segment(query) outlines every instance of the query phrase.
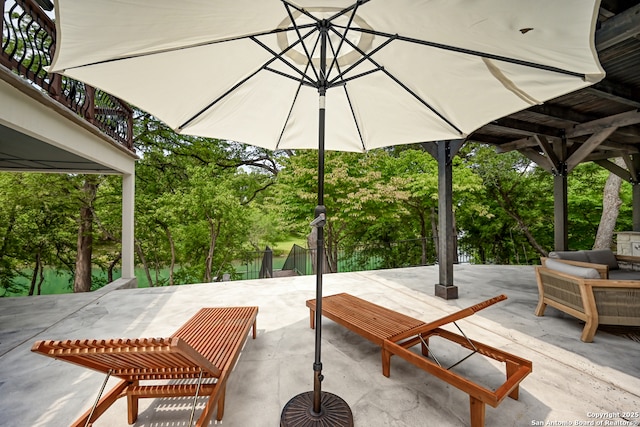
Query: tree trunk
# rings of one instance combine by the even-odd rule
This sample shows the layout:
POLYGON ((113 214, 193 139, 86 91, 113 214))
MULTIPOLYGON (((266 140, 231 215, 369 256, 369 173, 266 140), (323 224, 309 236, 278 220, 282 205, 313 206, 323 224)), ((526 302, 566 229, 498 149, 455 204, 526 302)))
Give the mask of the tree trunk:
POLYGON ((510 199, 509 195, 498 192, 499 196, 497 200, 500 205, 509 216, 513 218, 516 222, 519 228, 523 233, 528 241, 536 250, 540 255, 546 257, 548 253, 537 241, 531 232, 528 226, 524 221, 517 211, 517 208, 513 204, 510 199))
POLYGON ((164 230, 168 240, 170 247, 171 258, 170 265, 169 276, 169 280, 168 285, 170 286, 174 285, 174 271, 175 267, 176 255, 175 244, 173 239, 172 234, 167 224, 163 223, 159 223, 164 230))
POLYGON ((109 264, 107 272, 108 274, 107 283, 109 283, 113 282, 113 272, 117 264, 121 259, 121 251, 116 258, 109 264))
MULTIPOLYGON (((309 249, 309 253, 311 257, 312 270, 314 274, 317 272, 317 250, 318 236, 317 227, 312 227, 311 231, 307 237, 307 244, 309 249)), ((330 273, 331 271, 327 257, 327 252, 325 249, 323 258, 324 262, 323 267, 323 273, 330 273)))
MULTIPOLYGON (((608 249, 612 247, 613 238, 613 234, 622 202, 619 194, 622 182, 621 178, 613 173, 609 173, 603 192, 603 205, 601 219, 598 228, 594 244, 592 249, 608 249)), ((619 166, 624 167, 624 161, 620 158, 616 158, 615 163, 619 166)))
POLYGON ((333 228, 333 223, 326 223, 326 232, 324 233, 325 247, 325 258, 326 262, 323 271, 329 273, 334 273, 338 272, 338 256, 339 258, 338 250, 339 242, 334 239, 337 234, 333 228))
POLYGON ((213 256, 214 258, 216 244, 220 229, 220 224, 218 221, 217 225, 212 218, 207 218, 210 226, 210 241, 209 248, 207 256, 205 263, 205 272, 203 280, 204 283, 212 282, 212 276, 213 256))
POLYGON ((40 258, 40 262, 39 271, 40 271, 39 276, 40 274, 39 280, 37 286, 37 295, 41 295, 42 288, 42 284, 43 284, 45 279, 44 272, 44 268, 42 264, 42 258, 40 258))
POLYGON ((93 232, 93 210, 92 206, 96 196, 98 184, 89 177, 85 181, 82 190, 84 194, 83 201, 80 211, 80 215, 77 244, 76 267, 74 282, 74 292, 89 292, 91 289, 91 271, 93 232))
POLYGON ((421 247, 421 265, 427 265, 427 239, 426 220, 424 211, 420 211, 419 214, 420 227, 421 247))
POLYGON ((151 277, 150 272, 149 266, 147 261, 142 250, 141 244, 137 241, 136 240, 135 248, 141 263, 142 263, 146 278, 147 278, 149 285, 149 287, 153 287, 154 283, 151 277))
POLYGON ((34 269, 32 275, 28 296, 33 296, 36 286, 40 265, 41 264, 40 259, 40 251, 36 252, 36 257, 34 269))

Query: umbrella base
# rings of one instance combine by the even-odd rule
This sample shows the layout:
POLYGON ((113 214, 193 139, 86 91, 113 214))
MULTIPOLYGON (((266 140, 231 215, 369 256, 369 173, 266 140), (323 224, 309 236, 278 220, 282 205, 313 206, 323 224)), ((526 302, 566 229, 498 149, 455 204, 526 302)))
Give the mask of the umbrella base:
POLYGON ((344 400, 338 396, 327 392, 321 392, 321 412, 316 414, 313 410, 313 401, 314 391, 309 391, 298 395, 294 397, 287 403, 283 409, 281 417, 280 427, 313 427, 317 426, 348 427, 354 427, 352 412, 350 408, 344 400))

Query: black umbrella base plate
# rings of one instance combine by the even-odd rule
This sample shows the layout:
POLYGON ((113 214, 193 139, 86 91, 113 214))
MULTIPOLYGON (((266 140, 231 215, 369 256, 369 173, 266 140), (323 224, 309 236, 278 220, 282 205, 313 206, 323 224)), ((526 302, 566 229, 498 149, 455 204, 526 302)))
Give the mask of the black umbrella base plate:
POLYGON ((314 391, 309 391, 298 395, 292 398, 285 406, 282 412, 280 426, 283 427, 343 427, 354 427, 352 412, 350 408, 346 402, 338 396, 327 392, 321 392, 321 412, 316 414, 313 410, 313 403, 314 391))

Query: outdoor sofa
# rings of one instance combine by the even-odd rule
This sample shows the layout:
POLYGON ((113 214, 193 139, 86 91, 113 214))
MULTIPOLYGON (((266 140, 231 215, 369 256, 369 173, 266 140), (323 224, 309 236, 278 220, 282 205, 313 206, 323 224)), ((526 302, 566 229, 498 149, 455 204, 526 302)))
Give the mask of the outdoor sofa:
POLYGON ((634 268, 640 268, 640 257, 622 255, 618 255, 609 249, 599 249, 597 250, 559 251, 549 252, 549 258, 560 260, 564 262, 587 268, 594 268, 600 271, 604 270, 607 274, 602 278, 621 280, 640 280, 640 271, 634 268))
POLYGON ((634 326, 640 326, 640 280, 610 279, 612 270, 609 265, 562 259, 555 259, 543 257, 541 266, 536 266, 536 275, 539 293, 539 301, 535 311, 536 316, 543 316, 547 304, 585 322, 581 336, 581 340, 585 342, 592 342, 599 324, 634 326))

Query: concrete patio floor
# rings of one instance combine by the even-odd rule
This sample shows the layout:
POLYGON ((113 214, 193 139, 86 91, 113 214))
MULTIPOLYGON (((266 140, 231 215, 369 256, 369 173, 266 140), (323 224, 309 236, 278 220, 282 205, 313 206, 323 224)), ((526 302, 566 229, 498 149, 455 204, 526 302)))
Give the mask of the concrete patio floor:
MULTIPOLYGON (((157 288, 106 291, 91 294, 0 299, 0 426, 66 426, 91 406, 105 377, 101 374, 29 352, 33 343, 39 339, 167 337, 203 306, 259 305, 257 340, 249 339, 229 381, 223 425, 243 427, 278 426, 282 407, 295 395, 312 389, 314 349, 314 334, 309 327, 309 313, 304 301, 315 297, 315 277, 296 277, 157 288)), ((575 425, 640 425, 640 343, 599 330, 592 344, 580 342, 581 322, 549 307, 544 318, 533 314, 538 299, 533 267, 456 265, 454 272, 455 283, 459 288, 459 299, 446 301, 434 296, 434 285, 438 280, 438 266, 324 275, 324 295, 347 292, 427 322, 504 292, 509 298, 458 323, 469 337, 533 361, 533 372, 521 383, 519 400, 506 399, 496 408, 486 407, 486 426, 575 425)), ((398 358, 393 358, 390 379, 381 374, 380 348, 325 318, 322 343, 323 389, 343 397, 353 410, 355 426, 469 426, 469 400, 468 395, 398 358)), ((189 399, 145 399, 140 402, 140 414, 136 426, 187 426, 190 410, 189 399)), ((503 370, 477 354, 460 365, 460 371, 481 382, 503 381, 503 370)), ((126 401, 122 398, 93 425, 97 426, 127 426, 126 401)), ((438 358, 446 360, 453 356, 445 348, 438 358)))

